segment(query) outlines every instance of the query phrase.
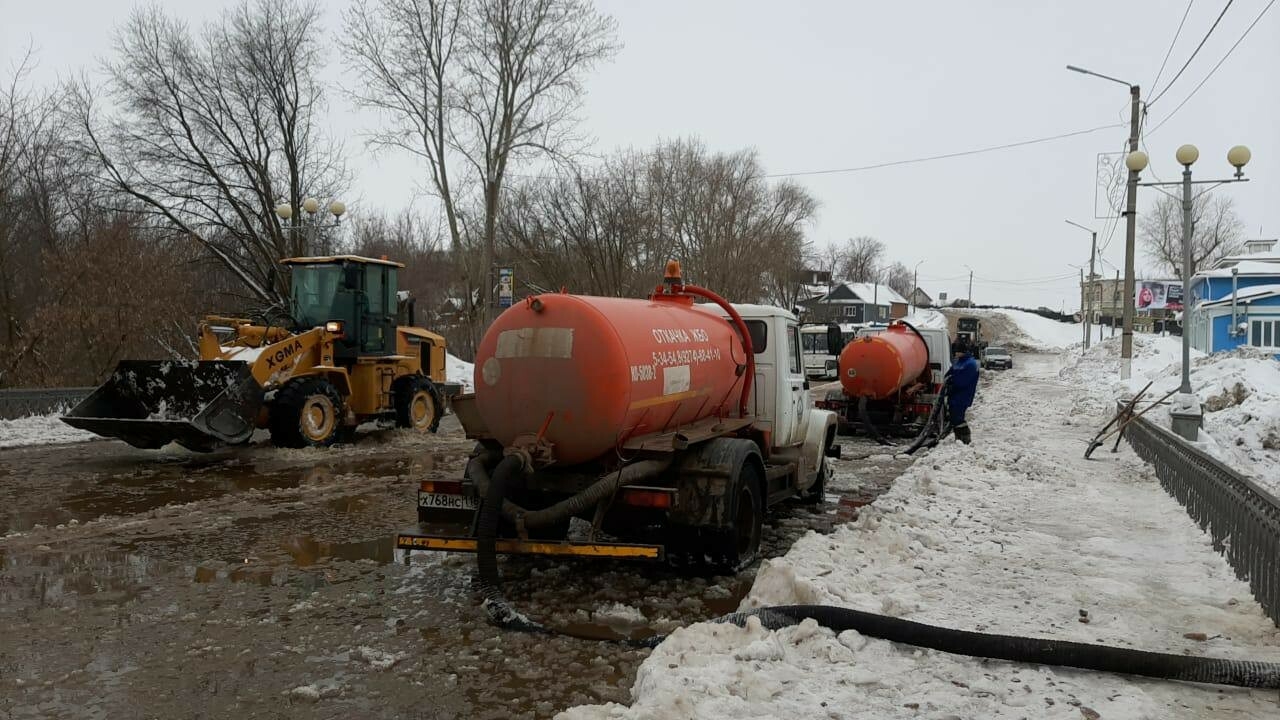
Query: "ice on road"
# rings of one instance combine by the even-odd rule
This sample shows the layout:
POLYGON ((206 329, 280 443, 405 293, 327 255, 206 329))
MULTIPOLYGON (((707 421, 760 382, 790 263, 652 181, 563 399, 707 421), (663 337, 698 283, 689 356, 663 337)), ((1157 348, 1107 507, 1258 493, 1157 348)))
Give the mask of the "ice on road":
MULTIPOLYGON (((1280 662, 1280 633, 1181 507, 1162 490, 1151 470, 1125 447, 1117 455, 1102 451, 1086 462, 1081 455, 1100 418, 1071 414, 1079 388, 1057 377, 1061 358, 1023 358, 1018 370, 985 379, 970 419, 976 442, 968 447, 949 440, 923 457, 855 521, 826 536, 809 533, 784 556, 764 565, 742 607, 798 603, 840 605, 957 629, 1066 640, 1173 653, 1280 662)), ((893 718, 935 717, 1144 718, 1276 717, 1276 692, 1216 687, 956 656, 806 624, 781 630, 704 623, 677 631, 640 666, 629 707, 616 704, 574 708, 561 715, 568 720, 687 717, 740 719, 774 717, 893 718)))

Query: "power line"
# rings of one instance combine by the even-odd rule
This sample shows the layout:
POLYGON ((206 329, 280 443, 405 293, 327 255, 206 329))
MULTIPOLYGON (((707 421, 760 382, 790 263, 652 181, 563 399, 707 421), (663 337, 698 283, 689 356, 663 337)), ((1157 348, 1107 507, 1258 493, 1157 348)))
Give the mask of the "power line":
POLYGON ((1276 0, 1271 0, 1264 8, 1227 52, 1181 103, 1180 103, 1155 126, 1147 134, 1153 133, 1169 120, 1177 111, 1181 109, 1212 76, 1247 36, 1272 6, 1276 0))
POLYGON ((1059 140, 1089 134, 1103 130, 1122 126, 1121 122, 1068 133, 1005 144, 937 155, 845 168, 765 174, 764 178, 792 177, 857 172, 966 156, 1059 140))
POLYGON ((1176 82, 1194 59, 1205 43, 1212 34, 1234 1, 1235 0, 1227 0, 1224 8, 1195 49, 1191 55, 1170 82, 1153 98, 1147 103, 1148 107, 1158 101, 1176 82))
POLYGON ((1189 1, 1173 38, 1171 42, 1157 74, 1150 87, 1155 88, 1158 84, 1160 78, 1165 68, 1172 51, 1182 30, 1191 8, 1195 0, 1189 0, 1189 1))

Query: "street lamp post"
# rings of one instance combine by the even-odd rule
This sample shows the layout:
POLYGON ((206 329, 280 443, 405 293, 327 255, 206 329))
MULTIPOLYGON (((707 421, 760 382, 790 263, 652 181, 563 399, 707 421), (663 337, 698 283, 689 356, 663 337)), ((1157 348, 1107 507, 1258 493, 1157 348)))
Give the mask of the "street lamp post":
MULTIPOLYGON (((1126 166, 1129 171, 1127 185, 1125 217, 1126 221, 1126 232, 1123 323, 1121 357, 1121 379, 1127 379, 1131 376, 1134 309, 1136 214, 1137 190, 1139 171, 1131 165, 1126 157, 1126 166)), ((1129 157, 1138 152, 1140 112, 1140 87, 1119 79, 1067 64, 1068 70, 1109 80, 1129 87, 1131 111, 1129 145, 1129 157)))
POLYGON ((1085 291, 1088 295, 1086 302, 1082 303, 1082 309, 1085 313, 1083 325, 1084 335, 1084 349, 1088 350, 1090 346, 1091 328, 1093 313, 1093 291, 1092 284, 1095 280, 1096 231, 1067 219, 1066 223, 1091 233, 1092 238, 1089 271, 1085 291))
MULTIPOLYGON (((320 203, 315 197, 307 197, 302 204, 302 209, 306 214, 306 218, 302 218, 298 223, 285 226, 295 232, 300 229, 304 231, 307 244, 307 253, 315 252, 316 234, 322 229, 339 227, 342 215, 347 211, 344 203, 336 199, 330 202, 327 209, 332 216, 334 221, 327 223, 321 222, 319 215, 320 203)), ((283 223, 287 223, 293 216, 294 208, 286 202, 281 202, 275 209, 275 213, 283 223)), ((325 241, 320 253, 325 255, 329 254, 328 234, 323 236, 325 241)))
MULTIPOLYGON (((1181 186, 1182 222, 1182 245, 1183 257, 1181 278, 1183 286, 1181 387, 1171 412, 1172 430, 1183 438, 1195 442, 1204 416, 1198 397, 1193 392, 1190 381, 1190 334, 1188 328, 1191 315, 1190 298, 1193 252, 1193 230, 1192 211, 1195 198, 1192 193, 1192 184, 1210 184, 1201 194, 1220 184, 1249 181, 1243 175, 1243 168, 1252 158, 1248 148, 1242 145, 1232 147, 1227 154, 1227 160, 1235 169, 1234 177, 1226 179, 1193 181, 1191 166, 1198 160, 1199 151, 1194 145, 1186 144, 1178 148, 1175 155, 1177 160, 1183 167, 1181 182, 1169 182, 1139 183, 1149 187, 1181 186)), ((1140 171, 1146 167, 1147 157, 1142 153, 1131 153, 1126 163, 1140 171), (1132 158, 1136 154, 1142 157, 1132 158)))
POLYGON ((912 306, 912 314, 918 309, 918 303, 916 298, 919 292, 918 281, 918 268, 923 262, 923 260, 916 263, 913 272, 913 287, 911 300, 912 306))

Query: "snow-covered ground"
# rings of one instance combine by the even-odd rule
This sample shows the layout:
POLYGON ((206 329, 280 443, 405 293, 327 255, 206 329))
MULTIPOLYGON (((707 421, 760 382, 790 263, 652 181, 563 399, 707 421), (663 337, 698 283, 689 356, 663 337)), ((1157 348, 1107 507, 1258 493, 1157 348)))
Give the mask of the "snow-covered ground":
POLYGON ((463 384, 463 392, 469 393, 474 391, 474 364, 460 359, 451 354, 447 354, 446 361, 446 378, 448 382, 463 384))
POLYGON ((1037 349, 1044 351, 1053 351, 1070 347, 1083 342, 1083 324, 1060 322, 1025 311, 1005 309, 994 310, 974 309, 963 309, 952 313, 989 318, 1004 318, 1012 327, 1012 331, 1004 331, 1011 337, 992 337, 990 332, 985 333, 990 341, 1002 342, 1021 341, 1037 349))
MULTIPOLYGON (((1148 466, 1127 450, 1082 459, 1099 414, 1072 419, 1084 390, 1057 374, 1066 358, 1025 356, 1018 369, 985 380, 971 417, 976 443, 967 447, 949 440, 923 457, 855 521, 826 536, 809 533, 783 557, 764 564, 743 608, 799 602, 840 605, 955 628, 1199 655, 1280 662, 1280 633, 1182 508, 1164 492, 1148 466)), ((777 631, 704 623, 678 630, 643 663, 633 687, 633 704, 578 707, 561 715, 568 720, 688 717, 709 718, 915 718, 919 717, 1150 718, 1275 717, 1275 692, 1225 688, 977 659, 894 644, 848 631, 838 634, 810 623, 777 631)))
MULTIPOLYGON (((60 412, 11 420, 0 420, 0 449, 36 445, 57 444, 88 441, 99 438, 95 434, 71 427, 60 420, 60 412)), ((448 381, 462 384, 465 392, 474 392, 473 380, 474 365, 449 354, 446 358, 446 377, 448 381)))
MULTIPOLYGON (((1271 354, 1247 347, 1210 356, 1192 349, 1190 384, 1200 399, 1204 413, 1204 425, 1199 442, 1204 449, 1280 496, 1280 362, 1271 354)), ((1181 338, 1135 335, 1131 378, 1127 383, 1119 379, 1120 339, 1108 340, 1075 357, 1062 372, 1063 378, 1087 390, 1077 400, 1076 414, 1085 414, 1090 422, 1113 408, 1115 398, 1141 390, 1149 381, 1154 381, 1144 398, 1156 401, 1181 385, 1181 338)), ((1161 406, 1145 415, 1168 428, 1168 406, 1161 406)))
POLYGON ((9 420, 0 420, 0 448, 5 448, 46 444, 57 444, 93 440, 97 435, 67 425, 60 420, 58 414, 48 414, 9 420))

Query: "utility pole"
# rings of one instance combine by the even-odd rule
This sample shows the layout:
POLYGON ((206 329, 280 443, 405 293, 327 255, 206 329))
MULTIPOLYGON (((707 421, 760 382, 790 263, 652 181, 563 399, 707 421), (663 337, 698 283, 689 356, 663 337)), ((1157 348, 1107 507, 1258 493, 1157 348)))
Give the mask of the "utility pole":
POLYGON ((1140 171, 1145 168, 1147 159, 1144 154, 1138 153, 1141 102, 1139 86, 1126 81, 1072 65, 1066 65, 1068 70, 1096 77, 1128 86, 1131 99, 1131 117, 1129 141, 1125 164, 1128 171, 1126 208, 1123 214, 1126 219, 1126 238, 1124 280, 1124 302, 1121 359, 1121 379, 1129 379, 1131 375, 1134 307, 1136 215, 1137 189, 1140 171))
MULTIPOLYGON (((1084 300, 1081 306, 1083 316, 1082 321, 1084 349, 1088 350, 1090 334, 1088 311, 1088 301, 1084 300)), ((1088 292, 1085 282, 1084 270, 1081 267, 1080 274, 1081 278, 1080 283, 1082 294, 1082 301, 1084 294, 1088 292)))
POLYGON ((1111 321, 1111 338, 1115 338, 1115 331, 1116 327, 1115 318, 1115 308, 1119 305, 1120 277, 1120 271, 1117 269, 1115 280, 1113 286, 1113 295, 1111 321))
POLYGON ((1066 223, 1073 226, 1091 233, 1091 248, 1089 266, 1089 273, 1087 282, 1081 269, 1081 308, 1083 331, 1083 344, 1086 351, 1090 346, 1094 299, 1093 286, 1095 278, 1096 239, 1097 235, 1096 231, 1067 219, 1066 223))
POLYGON ((972 296, 973 272, 970 268, 969 278, 968 293, 967 300, 971 308, 972 306, 972 296))
POLYGON ((1091 330, 1093 314, 1093 304, 1094 296, 1092 284, 1095 280, 1096 237, 1096 232, 1092 232, 1091 250, 1088 281, 1089 281, 1088 312, 1085 322, 1085 341, 1084 345, 1086 350, 1090 347, 1091 330))
MULTIPOLYGON (((1126 166, 1129 171, 1127 184, 1126 219, 1126 236, 1124 282, 1124 300, 1121 358, 1121 379, 1126 380, 1131 378, 1133 349, 1133 326, 1134 318, 1136 211, 1139 170, 1132 167, 1126 157, 1126 166)), ((1130 85, 1131 103, 1131 116, 1129 146, 1129 153, 1137 152, 1139 144, 1140 103, 1140 89, 1138 85, 1130 85)))

